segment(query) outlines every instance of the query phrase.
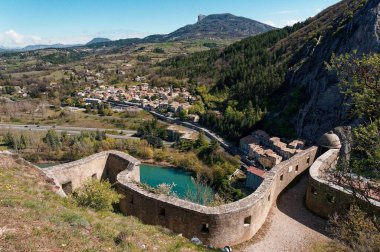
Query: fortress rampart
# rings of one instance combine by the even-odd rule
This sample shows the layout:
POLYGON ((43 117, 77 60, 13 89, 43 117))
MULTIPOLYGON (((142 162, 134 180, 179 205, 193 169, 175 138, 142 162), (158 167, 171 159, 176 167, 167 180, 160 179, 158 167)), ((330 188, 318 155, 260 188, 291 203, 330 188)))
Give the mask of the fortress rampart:
POLYGON ((207 207, 169 196, 159 195, 145 191, 134 182, 139 182, 139 161, 131 156, 121 152, 115 151, 102 152, 77 161, 52 167, 44 170, 67 194, 82 184, 86 179, 109 179, 112 183, 116 182, 116 188, 119 193, 125 196, 120 203, 121 210, 124 214, 136 216, 145 223, 155 225, 160 225, 168 228, 189 238, 196 236, 205 244, 212 244, 218 247, 222 247, 226 245, 235 245, 250 239, 263 225, 272 206, 278 196, 294 178, 309 168, 316 158, 318 147, 314 146, 273 167, 267 175, 260 187, 253 193, 245 198, 232 203, 216 207, 207 207))
MULTIPOLYGON (((339 153, 339 149, 330 149, 317 159, 310 168, 309 175, 309 182, 306 195, 306 205, 309 210, 322 217, 327 218, 337 212, 340 213, 349 209, 354 200, 352 193, 349 189, 335 184, 327 180, 324 174, 325 171, 331 168, 335 168, 337 164, 339 153)), ((380 201, 371 200, 371 206, 380 214, 380 201)))

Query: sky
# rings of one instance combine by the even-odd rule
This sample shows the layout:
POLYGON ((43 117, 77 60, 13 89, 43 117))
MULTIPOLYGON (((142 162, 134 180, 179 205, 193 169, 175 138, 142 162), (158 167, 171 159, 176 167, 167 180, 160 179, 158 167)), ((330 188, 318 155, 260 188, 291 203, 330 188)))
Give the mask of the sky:
POLYGON ((195 23, 199 14, 211 14, 228 13, 253 19, 277 27, 283 27, 306 19, 316 14, 325 8, 338 2, 338 0, 0 0, 0 46, 9 47, 21 47, 33 44, 53 44, 57 43, 68 44, 79 44, 86 43, 95 37, 106 37, 114 40, 123 38, 142 37, 153 34, 164 34, 169 33, 185 25, 195 23))

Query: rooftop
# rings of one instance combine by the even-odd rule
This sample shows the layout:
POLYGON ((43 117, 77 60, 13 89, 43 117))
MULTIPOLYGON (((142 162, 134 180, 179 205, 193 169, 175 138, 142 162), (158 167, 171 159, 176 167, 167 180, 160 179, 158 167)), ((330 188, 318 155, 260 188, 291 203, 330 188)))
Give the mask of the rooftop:
POLYGON ((252 166, 251 166, 246 170, 249 172, 260 177, 264 177, 266 173, 266 171, 264 170, 262 170, 252 166))

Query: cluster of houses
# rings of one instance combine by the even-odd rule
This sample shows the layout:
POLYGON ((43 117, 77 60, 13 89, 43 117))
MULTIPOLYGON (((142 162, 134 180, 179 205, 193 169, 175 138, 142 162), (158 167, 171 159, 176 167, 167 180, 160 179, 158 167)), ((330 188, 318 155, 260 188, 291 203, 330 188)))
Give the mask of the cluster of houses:
POLYGON ((243 153, 247 155, 248 159, 256 161, 256 163, 260 165, 262 169, 255 167, 249 167, 247 171, 247 175, 246 186, 250 188, 256 189, 260 184, 264 176, 265 176, 266 170, 270 169, 284 160, 288 159, 294 155, 300 152, 304 149, 305 145, 305 141, 301 140, 294 140, 289 143, 282 142, 280 138, 276 137, 270 137, 265 131, 261 130, 256 130, 252 134, 245 137, 240 140, 240 148, 243 153))
POLYGON ((24 98, 27 97, 28 97, 28 93, 26 87, 14 86, 0 86, 0 95, 5 94, 10 94, 19 96, 24 98))
MULTIPOLYGON (((147 83, 143 83, 133 86, 129 86, 128 89, 102 85, 92 90, 91 87, 87 87, 82 91, 77 93, 77 96, 83 98, 85 102, 90 104, 111 101, 132 102, 141 104, 145 109, 150 110, 158 111, 170 117, 176 115, 183 110, 188 111, 192 103, 196 98, 189 93, 185 88, 159 87, 152 87, 147 83)), ((189 115, 190 119, 196 123, 199 119, 197 115, 189 115)))

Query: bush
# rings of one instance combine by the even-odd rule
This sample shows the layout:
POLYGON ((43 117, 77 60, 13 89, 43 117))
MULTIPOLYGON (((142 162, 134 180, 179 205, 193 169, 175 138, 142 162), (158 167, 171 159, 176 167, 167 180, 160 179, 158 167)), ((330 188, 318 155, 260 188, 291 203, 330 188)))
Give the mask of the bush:
POLYGON ((111 205, 118 203, 121 198, 121 196, 113 189, 111 184, 107 181, 89 180, 80 188, 74 192, 73 197, 79 206, 89 207, 94 209, 98 211, 113 211, 113 206, 111 205))

